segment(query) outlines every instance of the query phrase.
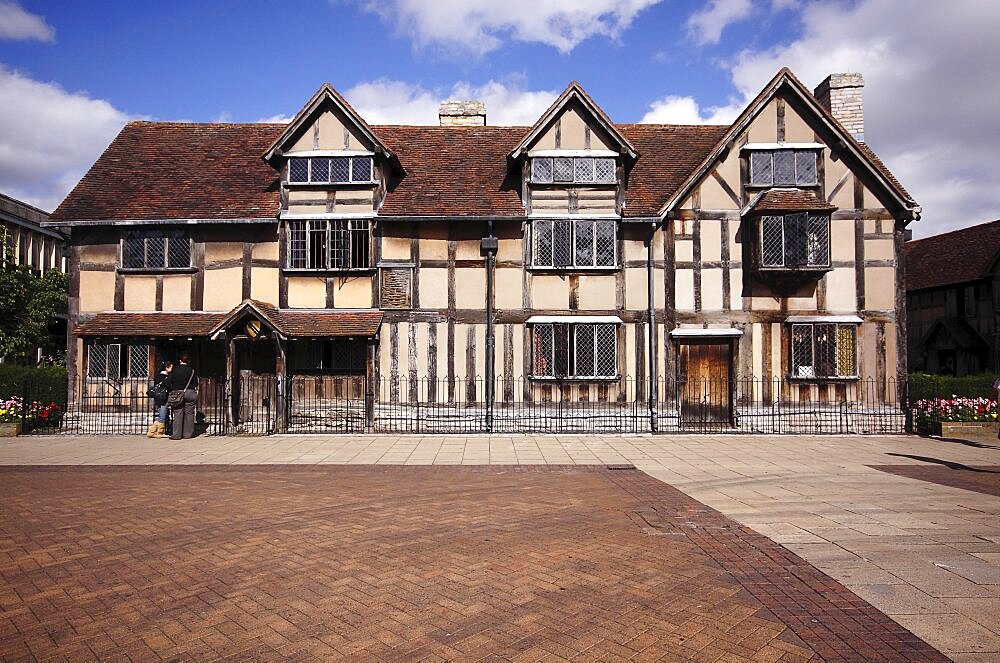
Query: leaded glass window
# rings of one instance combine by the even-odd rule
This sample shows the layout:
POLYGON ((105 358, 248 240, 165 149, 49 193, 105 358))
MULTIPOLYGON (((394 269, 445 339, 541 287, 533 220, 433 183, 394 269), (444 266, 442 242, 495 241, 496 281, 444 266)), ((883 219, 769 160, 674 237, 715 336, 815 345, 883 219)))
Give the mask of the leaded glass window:
POLYGON ((191 268, 191 249, 189 236, 183 231, 150 230, 148 231, 130 231, 123 236, 121 247, 121 268, 128 269, 163 270, 191 268))
POLYGON ((368 219, 341 219, 329 220, 316 219, 312 220, 290 220, 287 225, 287 260, 286 265, 287 269, 340 270, 365 269, 371 267, 370 250, 371 245, 370 232, 370 223, 368 219))
POLYGON ((102 379, 116 382, 128 378, 147 378, 149 374, 149 345, 142 343, 115 343, 95 342, 89 345, 88 356, 87 377, 97 379, 102 379))
POLYGON ((594 378, 611 379, 617 377, 617 325, 613 323, 579 323, 567 322, 537 324, 531 325, 533 376, 538 377, 583 379, 594 378))
POLYGON ((616 266, 616 234, 617 222, 612 219, 559 219, 555 220, 537 220, 532 223, 533 241, 533 266, 538 267, 567 268, 603 268, 616 266))
POLYGON ((364 156, 314 157, 290 157, 288 163, 288 182, 293 183, 332 183, 371 182, 373 177, 373 160, 371 156, 364 156))
POLYGON ((817 162, 819 154, 816 149, 777 149, 775 150, 752 150, 749 157, 750 165, 750 186, 813 186, 817 184, 817 162))
POLYGON ((826 215, 818 215, 801 212, 782 215, 772 215, 762 216, 760 220, 760 265, 764 268, 773 268, 826 267, 830 265, 830 217, 826 215))
POLYGON ((791 343, 791 378, 808 378, 855 377, 857 373, 856 354, 856 342, 857 324, 817 323, 801 324, 797 323, 792 325, 791 343))
POLYGON ((535 183, 594 183, 613 184, 616 180, 616 159, 608 157, 536 157, 531 159, 531 181, 535 183))

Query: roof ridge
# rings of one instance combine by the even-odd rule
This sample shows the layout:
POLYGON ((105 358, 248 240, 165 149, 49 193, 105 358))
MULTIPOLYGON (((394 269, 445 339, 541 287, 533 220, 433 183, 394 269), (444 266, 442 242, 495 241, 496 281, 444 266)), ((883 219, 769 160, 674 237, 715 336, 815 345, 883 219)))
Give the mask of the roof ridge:
POLYGON ((959 233, 982 228, 995 224, 1000 224, 1000 219, 996 220, 980 223, 969 226, 958 228, 934 235, 926 237, 910 240, 906 242, 906 246, 914 245, 914 244, 928 240, 941 238, 959 233))

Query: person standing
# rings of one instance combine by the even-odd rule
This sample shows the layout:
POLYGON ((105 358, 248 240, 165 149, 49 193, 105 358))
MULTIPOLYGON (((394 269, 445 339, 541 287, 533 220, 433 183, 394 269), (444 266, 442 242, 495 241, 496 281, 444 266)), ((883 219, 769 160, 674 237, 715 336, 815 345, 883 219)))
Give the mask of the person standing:
POLYGON ((189 353, 185 353, 180 356, 179 364, 173 367, 170 376, 170 389, 168 400, 173 420, 171 435, 172 440, 192 438, 194 434, 197 394, 197 376, 190 364, 191 360, 189 353))
POLYGON ((163 363, 157 377, 156 383, 152 391, 159 395, 154 396, 153 400, 156 411, 156 417, 153 423, 147 432, 147 436, 153 438, 162 438, 167 437, 166 432, 166 428, 168 412, 167 401, 170 389, 169 384, 170 376, 173 366, 172 362, 167 361, 163 363))

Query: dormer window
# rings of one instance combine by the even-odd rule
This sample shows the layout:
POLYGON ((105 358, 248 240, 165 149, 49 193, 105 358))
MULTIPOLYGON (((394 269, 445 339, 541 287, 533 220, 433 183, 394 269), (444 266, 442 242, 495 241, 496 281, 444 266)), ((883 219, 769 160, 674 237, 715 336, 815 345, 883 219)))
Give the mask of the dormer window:
POLYGON ((373 179, 373 158, 369 155, 357 156, 311 157, 292 157, 288 159, 288 182, 293 183, 319 183, 323 184, 360 183, 371 183, 373 179))
POLYGON ((773 149, 752 149, 749 156, 750 186, 768 187, 773 186, 814 186, 818 184, 818 149, 810 147, 806 149, 789 148, 773 149))
POLYGON ((614 157, 567 157, 536 157, 531 160, 531 182, 536 183, 616 183, 616 165, 614 157))

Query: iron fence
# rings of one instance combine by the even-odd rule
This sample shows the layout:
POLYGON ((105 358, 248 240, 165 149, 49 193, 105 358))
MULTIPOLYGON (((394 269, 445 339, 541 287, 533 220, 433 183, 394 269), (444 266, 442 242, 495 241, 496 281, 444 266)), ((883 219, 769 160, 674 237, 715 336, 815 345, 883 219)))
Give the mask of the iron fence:
MULTIPOLYGON (((774 434, 870 434, 903 432, 907 427, 907 409, 895 380, 862 379, 828 382, 774 379, 708 380, 659 379, 651 396, 649 381, 627 377, 596 382, 552 379, 495 378, 492 391, 483 377, 440 379, 389 377, 372 380, 364 376, 300 375, 285 377, 244 373, 228 381, 217 376, 199 379, 197 432, 212 435, 265 435, 282 432, 301 433, 588 433, 698 432, 774 434)), ((73 387, 73 398, 67 398, 65 384, 26 383, 22 390, 24 433, 145 434, 156 413, 152 401, 145 395, 150 384, 146 379, 116 380, 85 378, 73 387)))

